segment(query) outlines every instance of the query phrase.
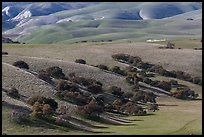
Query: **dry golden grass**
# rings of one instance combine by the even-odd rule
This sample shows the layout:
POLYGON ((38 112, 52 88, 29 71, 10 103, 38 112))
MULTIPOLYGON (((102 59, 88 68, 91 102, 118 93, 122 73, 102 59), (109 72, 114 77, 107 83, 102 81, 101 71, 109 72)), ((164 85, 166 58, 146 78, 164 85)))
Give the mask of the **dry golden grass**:
POLYGON ((86 60, 88 64, 98 65, 99 64, 104 64, 110 67, 114 67, 112 66, 117 65, 123 67, 125 66, 114 61, 111 57, 112 54, 119 53, 125 53, 130 54, 136 56, 141 56, 143 61, 162 65, 165 68, 171 70, 175 69, 177 70, 181 70, 196 76, 202 76, 202 51, 198 50, 186 49, 157 49, 161 45, 156 44, 146 43, 100 43, 84 43, 86 44, 78 43, 80 44, 60 45, 7 45, 3 45, 3 51, 7 51, 10 54, 29 56, 41 57, 46 58, 57 59, 70 61, 74 61, 78 58, 82 58, 86 60))
MULTIPOLYGON (((157 47, 161 45, 144 43, 115 43, 109 44, 95 43, 88 43, 84 44, 62 45, 3 45, 3 51, 7 51, 10 55, 2 57, 3 65, 2 70, 3 74, 2 78, 3 82, 3 86, 8 87, 12 85, 16 86, 20 89, 20 93, 29 96, 29 93, 39 93, 45 94, 48 96, 52 96, 55 91, 43 82, 35 77, 15 67, 8 65, 18 60, 23 60, 30 65, 30 70, 36 71, 40 69, 44 69, 55 65, 61 67, 66 75, 72 72, 76 72, 77 75, 85 77, 90 77, 101 81, 105 86, 114 85, 121 87, 123 91, 128 91, 129 87, 123 78, 106 73, 99 69, 86 65, 78 64, 71 62, 78 58, 82 58, 86 60, 88 64, 98 65, 99 64, 104 64, 110 67, 117 65, 125 68, 124 64, 120 64, 112 59, 110 55, 117 53, 126 53, 137 56, 138 54, 145 61, 162 65, 167 69, 181 70, 196 76, 201 76, 202 72, 202 51, 196 50, 184 49, 180 50, 176 49, 173 50, 169 49, 162 50, 157 47)), ((161 106, 159 111, 156 112, 155 115, 143 116, 132 116, 131 119, 140 120, 132 123, 136 125, 128 126, 121 126, 105 125, 109 128, 103 129, 98 129, 98 131, 104 131, 109 133, 102 133, 105 134, 179 134, 202 134, 202 100, 189 101, 176 99, 171 97, 162 96, 157 99, 159 104, 164 104, 168 106, 161 106)), ((3 114, 4 119, 3 122, 3 132, 10 134, 40 134, 38 133, 47 134, 88 134, 84 132, 67 132, 55 129, 48 129, 28 127, 24 127, 16 126, 14 129, 12 124, 7 121, 10 110, 4 107, 3 114)), ((178 81, 182 84, 188 84, 189 87, 198 90, 199 95, 202 95, 202 88, 188 82, 178 81)), ((1 96, 9 102, 9 98, 4 95, 1 96)), ((164 79, 161 77, 157 77, 157 79, 164 79)))

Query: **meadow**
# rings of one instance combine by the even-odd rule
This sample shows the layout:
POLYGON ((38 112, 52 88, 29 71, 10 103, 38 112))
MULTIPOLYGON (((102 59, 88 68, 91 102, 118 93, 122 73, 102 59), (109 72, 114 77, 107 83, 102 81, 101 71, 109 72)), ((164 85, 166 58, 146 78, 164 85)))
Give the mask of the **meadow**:
MULTIPOLYGON (((169 70, 182 70, 194 76, 202 76, 202 51, 198 50, 194 50, 187 45, 185 45, 183 41, 174 42, 179 46, 179 42, 183 45, 181 50, 177 49, 159 49, 160 44, 150 43, 128 43, 125 41, 120 41, 116 42, 102 42, 78 43, 66 45, 58 44, 3 44, 2 51, 8 52, 8 56, 2 56, 2 62, 7 63, 3 65, 3 86, 8 86, 11 84, 19 86, 25 96, 30 96, 28 91, 32 91, 33 94, 39 90, 43 91, 40 93, 50 96, 52 93, 48 87, 33 77, 31 82, 30 80, 22 81, 29 75, 17 69, 7 66, 17 60, 23 60, 29 63, 31 70, 35 71, 46 66, 58 65, 63 68, 66 74, 70 72, 76 71, 77 74, 87 77, 93 77, 101 80, 105 85, 105 87, 109 86, 112 82, 117 85, 123 85, 122 90, 129 91, 128 87, 122 78, 108 74, 100 70, 88 65, 94 65, 103 64, 112 67, 116 65, 124 69, 127 65, 114 61, 111 57, 111 55, 117 53, 124 53, 141 56, 143 61, 162 65, 165 68, 169 70), (76 58, 81 58, 87 60, 87 65, 82 65, 73 63, 76 58), (24 85, 31 83, 36 80, 37 84, 30 87, 24 85), (44 85, 41 87, 37 86, 39 85, 44 85), (12 78, 13 76, 13 80, 9 80, 12 78)), ((90 133, 66 129, 60 129, 51 125, 43 124, 41 125, 33 123, 33 125, 19 125, 11 122, 9 113, 13 110, 11 109, 16 107, 2 102, 2 134, 26 134, 57 135, 96 134, 113 134, 120 135, 127 134, 134 135, 132 134, 143 135, 168 135, 175 134, 184 135, 195 134, 202 135, 202 87, 188 82, 176 79, 179 83, 187 85, 199 94, 199 99, 190 101, 188 100, 183 100, 172 98, 174 97, 162 96, 157 98, 157 103, 160 104, 159 109, 161 110, 154 112, 150 112, 150 115, 144 116, 130 116, 125 118, 133 120, 131 124, 123 125, 116 125, 104 124, 87 120, 87 121, 107 128, 103 128, 95 129, 95 131, 99 131, 101 133, 90 133)), ((2 94, 4 101, 12 104, 16 104, 20 102, 12 102, 11 99, 2 94)), ((152 79, 168 80, 169 78, 159 76, 152 79)), ((198 44, 196 41, 195 46, 198 44)), ((22 106, 21 102, 19 105, 22 106)))

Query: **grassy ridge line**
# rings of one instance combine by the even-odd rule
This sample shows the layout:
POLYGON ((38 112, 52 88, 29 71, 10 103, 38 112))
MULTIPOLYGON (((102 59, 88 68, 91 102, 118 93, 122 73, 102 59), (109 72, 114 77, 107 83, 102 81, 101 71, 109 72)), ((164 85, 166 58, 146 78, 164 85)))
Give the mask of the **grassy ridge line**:
MULTIPOLYGON (((12 86, 16 87, 18 89, 20 94, 27 97, 30 97, 35 95, 39 95, 39 94, 46 97, 49 97, 53 98, 54 93, 57 92, 55 89, 48 84, 42 80, 38 78, 32 74, 26 71, 15 67, 11 65, 6 63, 2 63, 2 70, 3 74, 2 79, 2 86, 4 86, 6 88, 12 86), (12 80, 9 80, 10 79, 12 80)), ((76 106, 67 102, 66 102, 56 99, 59 105, 67 105, 71 108, 70 111, 74 111, 76 106)))
POLYGON ((44 69, 52 66, 56 66, 56 65, 62 68, 66 76, 67 75, 70 73, 75 72, 78 76, 82 76, 82 77, 98 79, 99 81, 103 81, 104 87, 112 85, 124 85, 120 88, 122 88, 122 90, 127 91, 129 90, 129 88, 128 84, 124 82, 123 78, 110 74, 104 72, 99 69, 97 69, 94 67, 82 64, 75 63, 75 62, 59 60, 55 59, 48 59, 44 58, 42 59, 35 57, 31 57, 31 58, 27 56, 23 57, 19 56, 15 56, 9 55, 11 56, 8 56, 4 59, 8 58, 10 60, 3 60, 10 64, 18 59, 19 59, 23 60, 29 64, 33 64, 31 65, 30 66, 30 70, 37 71, 35 70, 44 69), (83 69, 84 69, 84 71, 80 71, 83 69), (13 58, 10 58, 11 57, 13 58), (68 66, 70 67, 67 67, 68 66))
POLYGON ((31 35, 26 35, 26 37, 19 38, 18 40, 27 42, 32 43, 67 43, 80 41, 80 39, 89 41, 92 40, 109 40, 107 39, 117 40, 127 38, 125 39, 143 40, 143 41, 151 37, 156 39, 165 38, 171 39, 185 36, 186 37, 198 37, 202 34, 199 28, 202 24, 200 20, 195 22, 194 20, 190 22, 185 20, 172 20, 168 19, 162 20, 163 19, 157 20, 130 20, 112 19, 110 20, 96 20, 90 21, 91 20, 84 21, 70 22, 62 23, 51 25, 44 25, 38 28, 34 31, 32 31, 31 35), (112 30, 110 33, 110 29, 112 30))

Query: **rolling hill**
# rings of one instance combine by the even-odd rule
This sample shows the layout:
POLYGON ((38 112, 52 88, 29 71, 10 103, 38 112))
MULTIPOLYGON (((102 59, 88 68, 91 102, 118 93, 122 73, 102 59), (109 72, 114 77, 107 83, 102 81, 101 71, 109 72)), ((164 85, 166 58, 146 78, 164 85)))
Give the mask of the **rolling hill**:
MULTIPOLYGON (((61 134, 65 135, 69 134, 91 134, 95 135, 114 134, 128 134, 132 135, 145 134, 151 135, 166 134, 186 134, 202 134, 202 106, 202 100, 198 99, 199 100, 182 100, 160 93, 157 102, 159 105, 159 111, 148 111, 146 116, 122 116, 118 114, 110 113, 101 114, 105 121, 99 121, 82 118, 75 113, 77 110, 76 105, 69 102, 57 99, 54 94, 58 91, 50 84, 38 78, 35 74, 38 70, 53 66, 59 66, 67 76, 70 73, 75 72, 77 76, 82 76, 86 78, 92 78, 102 81, 104 89, 106 89, 110 86, 115 85, 121 87, 122 91, 127 92, 131 91, 131 86, 125 81, 125 77, 119 76, 89 65, 105 64, 110 67, 117 65, 124 69, 128 65, 116 61, 111 58, 111 55, 118 53, 126 53, 132 55, 139 55, 146 61, 164 66, 164 68, 171 70, 184 70, 192 75, 200 76, 202 73, 202 51, 189 49, 174 49, 164 50, 157 48, 162 45, 146 43, 118 43, 112 44, 106 43, 79 43, 77 44, 64 45, 56 44, 57 45, 49 44, 38 44, 34 45, 30 44, 3 44, 3 50, 8 52, 8 55, 2 55, 2 124, 2 134, 54 134, 58 135, 61 134), (10 116, 13 110, 19 109, 32 108, 23 100, 34 95, 41 95, 53 98, 58 102, 59 106, 67 105, 70 117, 68 128, 61 128, 63 127, 54 125, 51 121, 40 119, 35 121, 31 120, 28 124, 17 124, 12 121, 10 116), (8 89, 12 86, 16 87, 19 91, 21 98, 19 99, 15 99, 9 96, 3 89, 8 89), (29 64, 29 70, 20 69, 12 65, 15 61, 22 60, 29 64), (76 58, 81 58, 86 59, 87 64, 80 64, 73 62, 76 58), (89 128, 92 132, 83 131, 89 128), (73 128, 73 124, 75 124, 75 128, 73 128)), ((182 85, 186 85, 200 95, 198 96, 202 99, 202 86, 198 85, 174 78, 160 76, 150 77, 155 80, 175 80, 182 85)), ((107 99, 114 99, 112 94, 105 90, 103 93, 107 99)), ((140 90, 149 90, 145 88, 139 87, 140 90)), ((155 94, 159 94, 155 90, 155 94)))
POLYGON ((139 2, 127 3, 100 3, 91 5, 87 7, 73 10, 66 10, 58 12, 44 16, 35 16, 21 22, 14 28, 4 32, 3 35, 23 42, 32 43, 70 43, 84 41, 99 41, 116 40, 127 39, 131 41, 144 41, 149 38, 163 39, 171 39, 175 37, 181 38, 186 37, 201 37, 201 30, 199 29, 202 25, 201 16, 202 15, 201 4, 199 3, 165 3, 159 2, 153 3, 149 2, 143 3, 139 2), (192 21, 186 20, 186 17, 190 15, 191 16, 197 15, 196 19, 192 21), (174 20, 179 18, 179 21, 174 20), (179 30, 179 32, 175 31, 179 30))

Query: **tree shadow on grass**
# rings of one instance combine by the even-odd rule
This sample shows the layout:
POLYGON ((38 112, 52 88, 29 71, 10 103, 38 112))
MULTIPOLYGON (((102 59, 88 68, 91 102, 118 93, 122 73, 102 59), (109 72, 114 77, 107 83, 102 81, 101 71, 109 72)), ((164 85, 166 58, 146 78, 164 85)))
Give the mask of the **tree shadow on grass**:
POLYGON ((26 107, 16 105, 8 103, 9 102, 3 101, 2 102, 2 107, 6 107, 10 109, 20 109, 30 112, 32 111, 26 107))
POLYGON ((158 106, 179 106, 177 105, 165 104, 158 104, 158 106))

